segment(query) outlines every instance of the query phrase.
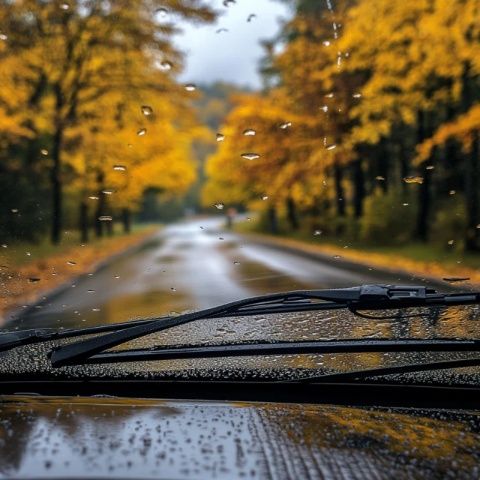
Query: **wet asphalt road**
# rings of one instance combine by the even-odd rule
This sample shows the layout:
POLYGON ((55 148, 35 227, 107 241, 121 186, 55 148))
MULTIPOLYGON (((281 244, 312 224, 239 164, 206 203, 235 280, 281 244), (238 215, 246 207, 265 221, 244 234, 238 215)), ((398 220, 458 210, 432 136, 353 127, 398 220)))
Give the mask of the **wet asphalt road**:
POLYGON ((31 309, 13 324, 27 328, 34 326, 84 326, 125 321, 136 318, 154 316, 192 309, 200 309, 249 296, 294 289, 343 287, 369 283, 416 283, 390 274, 346 265, 340 260, 332 258, 325 261, 314 260, 297 253, 284 251, 273 247, 254 243, 237 234, 225 230, 221 218, 191 220, 168 226, 162 230, 147 244, 138 250, 122 257, 96 272, 80 278, 57 295, 46 300, 43 304, 31 309))

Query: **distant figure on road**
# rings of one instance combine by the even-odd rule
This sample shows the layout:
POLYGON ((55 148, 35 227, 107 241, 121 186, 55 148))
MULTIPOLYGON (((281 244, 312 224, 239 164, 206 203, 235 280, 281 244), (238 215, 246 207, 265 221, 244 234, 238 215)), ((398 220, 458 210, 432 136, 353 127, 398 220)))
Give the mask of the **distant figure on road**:
POLYGON ((233 227, 233 223, 234 219, 237 214, 237 210, 234 208, 229 208, 226 213, 226 226, 229 230, 230 229, 233 227))

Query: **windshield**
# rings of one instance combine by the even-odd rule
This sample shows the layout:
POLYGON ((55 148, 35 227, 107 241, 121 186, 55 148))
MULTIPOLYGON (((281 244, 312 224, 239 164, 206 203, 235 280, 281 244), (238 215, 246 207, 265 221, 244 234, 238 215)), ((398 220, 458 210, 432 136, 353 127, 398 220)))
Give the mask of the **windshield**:
MULTIPOLYGON (((198 310, 256 295, 302 289, 338 288, 366 284, 430 285, 444 291, 479 289, 480 253, 480 11, 476 0, 174 0, 96 1, 0 0, 0 60, 2 83, 0 94, 0 333, 38 327, 72 328, 94 326, 198 310)), ((312 312, 268 320, 264 318, 206 321, 142 339, 141 346, 164 335, 179 344, 290 340, 356 338, 479 338, 476 306, 457 309, 428 309, 422 317, 364 321, 349 312, 330 314, 312 312)), ((324 355, 278 360, 286 369, 324 364, 324 355)), ((359 365, 400 362, 401 355, 381 355, 374 361, 359 360, 359 365)), ((272 367, 271 357, 257 364, 272 367)))

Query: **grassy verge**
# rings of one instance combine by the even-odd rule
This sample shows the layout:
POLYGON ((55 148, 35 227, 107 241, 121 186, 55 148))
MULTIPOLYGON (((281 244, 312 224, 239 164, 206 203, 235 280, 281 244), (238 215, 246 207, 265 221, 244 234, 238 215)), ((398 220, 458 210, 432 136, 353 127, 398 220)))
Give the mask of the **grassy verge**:
POLYGON ((393 271, 399 271, 422 277, 426 277, 441 280, 447 278, 469 278, 468 283, 480 286, 480 255, 468 253, 458 252, 453 248, 449 250, 440 246, 412 243, 401 246, 385 246, 367 245, 360 242, 342 241, 338 239, 299 232, 285 232, 280 235, 271 235, 260 231, 257 224, 250 222, 243 222, 236 225, 236 230, 241 233, 258 235, 278 244, 306 251, 334 256, 341 256, 343 259, 372 267, 393 271))
POLYGON ((51 245, 47 239, 36 244, 19 243, 14 245, 0 248, 0 325, 9 311, 35 301, 47 292, 56 288, 82 274, 93 271, 100 263, 142 242, 157 230, 158 226, 150 225, 134 226, 130 234, 123 234, 118 231, 112 236, 95 239, 84 245, 80 244, 79 232, 72 232, 65 235, 61 244, 57 246, 51 245))

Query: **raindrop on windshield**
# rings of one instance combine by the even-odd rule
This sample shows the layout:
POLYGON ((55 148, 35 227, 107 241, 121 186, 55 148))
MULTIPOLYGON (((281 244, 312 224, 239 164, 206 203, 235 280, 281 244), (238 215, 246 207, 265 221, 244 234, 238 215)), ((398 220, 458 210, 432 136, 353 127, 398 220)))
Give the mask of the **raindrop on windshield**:
POLYGON ((279 126, 279 128, 284 130, 287 129, 292 126, 292 122, 285 122, 283 123, 279 126))
POLYGON ((197 87, 196 86, 195 84, 189 83, 190 84, 186 84, 184 88, 185 88, 186 91, 191 92, 195 91, 197 87))
POLYGON ((420 176, 408 176, 403 179, 405 183, 410 184, 423 184, 424 180, 424 178, 420 176))
POLYGON ((326 113, 328 112, 329 108, 327 105, 323 105, 325 106, 320 107, 321 110, 326 113))
POLYGON ((225 135, 221 133, 217 133, 216 136, 216 141, 219 142, 223 142, 225 138, 225 135))
POLYGON ((444 277, 443 280, 447 282, 452 283, 465 282, 470 280, 470 278, 468 277, 444 277))
POLYGON ((32 277, 28 278, 28 280, 30 283, 38 283, 41 279, 37 277, 32 277))
POLYGON ((243 131, 243 135, 246 136, 254 136, 256 135, 256 131, 253 129, 247 129, 243 131))
POLYGON ((322 235, 322 231, 320 230, 315 230, 314 232, 314 236, 318 236, 322 235))
POLYGON ((335 149, 338 146, 335 144, 331 144, 333 145, 329 145, 325 148, 330 151, 335 149))
POLYGON ((352 96, 352 97, 357 99, 362 97, 362 94, 360 93, 354 93, 352 96))
POLYGON ((166 17, 168 13, 168 10, 166 8, 162 7, 156 10, 156 13, 161 17, 166 17))
POLYGON ((456 190, 450 190, 449 193, 449 195, 455 195, 456 194, 456 190))
POLYGON ((110 189, 105 189, 101 191, 103 192, 102 193, 106 195, 111 195, 116 192, 114 191, 116 190, 110 189))
POLYGON ((331 42, 327 40, 326 40, 322 42, 323 46, 326 46, 327 47, 331 45, 331 42))
POLYGON ((114 219, 110 216, 105 215, 98 217, 98 220, 104 222, 109 222, 113 220, 114 219))
POLYGON ((87 197, 92 200, 99 200, 99 197, 97 196, 92 196, 94 195, 87 197))
POLYGON ((378 181, 385 181, 385 177, 381 176, 377 176, 374 178, 378 181))
POLYGON ((241 156, 243 158, 252 161, 250 160, 254 160, 260 158, 260 155, 256 153, 250 152, 248 153, 242 153, 241 156))
POLYGON ((217 35, 218 34, 223 33, 228 33, 229 30, 226 28, 220 28, 216 30, 217 35))
POLYGON ((113 166, 113 170, 116 171, 125 172, 127 169, 127 167, 123 165, 118 164, 113 166))
POLYGON ((151 116, 153 114, 153 110, 150 106, 146 105, 143 105, 141 108, 141 110, 144 116, 151 116))
POLYGON ((249 23, 253 20, 257 18, 257 15, 255 14, 250 14, 247 19, 247 23, 248 21, 249 23))
POLYGON ((169 61, 162 61, 159 66, 161 70, 168 71, 172 69, 173 68, 173 64, 169 61))
POLYGON ((219 210, 223 210, 225 205, 223 203, 219 202, 219 203, 214 204, 215 208, 217 208, 219 210))
POLYGON ((75 262, 70 260, 70 261, 65 262, 67 263, 67 265, 74 266, 78 263, 75 262))
POLYGON ((229 7, 235 4, 236 2, 236 0, 223 0, 223 4, 225 7, 229 7))
POLYGON ((9 38, 8 37, 6 34, 0 33, 0 40, 5 41, 9 38))
POLYGON ((43 156, 47 156, 49 153, 50 152, 46 149, 41 149, 40 152, 43 156))
POLYGON ((446 243, 449 243, 447 244, 451 246, 454 245, 455 241, 454 240, 450 240, 446 243))
POLYGON ((335 93, 331 92, 327 94, 326 93, 325 98, 333 98, 334 96, 334 94, 335 93))
POLYGON ((147 129, 146 128, 142 128, 138 130, 137 133, 138 136, 142 136, 146 135, 147 131, 147 129))
POLYGON ((60 3, 60 8, 63 10, 68 10, 70 9, 70 5, 66 3, 62 3, 61 5, 60 3))
POLYGON ((263 195, 262 198, 263 202, 264 201, 268 200, 269 196, 267 195, 263 195))

